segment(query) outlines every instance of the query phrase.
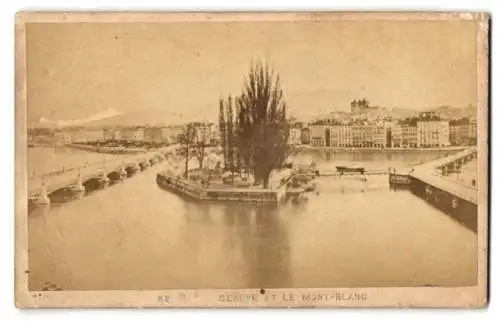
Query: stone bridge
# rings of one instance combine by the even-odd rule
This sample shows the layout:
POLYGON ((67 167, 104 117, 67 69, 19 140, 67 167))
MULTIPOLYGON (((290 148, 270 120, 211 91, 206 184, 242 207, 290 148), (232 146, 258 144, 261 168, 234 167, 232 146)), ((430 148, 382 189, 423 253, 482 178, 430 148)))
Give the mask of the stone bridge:
POLYGON ((109 182, 110 178, 122 178, 130 172, 140 171, 147 167, 163 160, 176 149, 177 146, 171 146, 150 152, 142 153, 125 157, 121 159, 93 164, 89 164, 56 173, 45 174, 34 176, 28 178, 28 198, 38 204, 46 204, 50 203, 48 195, 59 190, 67 188, 76 187, 81 190, 85 188, 89 182, 102 180, 109 182))

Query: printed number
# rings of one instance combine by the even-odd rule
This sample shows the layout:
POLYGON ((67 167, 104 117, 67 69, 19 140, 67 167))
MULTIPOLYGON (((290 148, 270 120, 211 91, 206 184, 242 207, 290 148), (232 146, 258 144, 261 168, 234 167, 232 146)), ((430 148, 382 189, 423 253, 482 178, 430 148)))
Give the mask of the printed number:
POLYGON ((43 293, 39 292, 40 293, 35 293, 31 296, 34 296, 32 297, 38 300, 45 300, 49 299, 49 298, 48 294, 43 293))

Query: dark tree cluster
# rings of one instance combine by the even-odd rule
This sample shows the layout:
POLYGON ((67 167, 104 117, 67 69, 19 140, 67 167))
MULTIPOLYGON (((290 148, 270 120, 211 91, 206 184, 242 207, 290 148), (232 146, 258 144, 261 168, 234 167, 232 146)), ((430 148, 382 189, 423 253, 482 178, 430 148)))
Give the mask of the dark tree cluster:
POLYGON ((350 103, 351 105, 351 107, 355 107, 368 108, 369 106, 369 101, 366 99, 364 98, 359 100, 355 99, 350 103))
POLYGON ((194 153, 195 141, 195 134, 196 136, 195 127, 193 124, 188 124, 185 129, 183 133, 179 135, 178 140, 181 146, 181 152, 185 160, 184 177, 188 179, 188 165, 190 159, 194 153))
POLYGON ((470 124, 470 119, 467 117, 462 117, 462 118, 450 120, 450 122, 449 122, 451 126, 458 125, 466 125, 470 124))
POLYGON ((234 172, 245 172, 253 174, 256 184, 262 184, 264 188, 268 187, 270 175, 272 170, 282 167, 288 155, 289 149, 288 145, 289 127, 286 117, 286 105, 284 99, 284 94, 280 84, 279 76, 266 66, 259 63, 251 67, 250 71, 245 80, 242 93, 234 98, 230 96, 226 99, 220 99, 219 106, 219 124, 221 135, 221 142, 226 170, 234 172))
POLYGON ((418 116, 410 117, 408 117, 404 119, 399 122, 400 124, 412 126, 417 126, 417 122, 420 121, 440 121, 441 117, 438 115, 434 113, 428 112, 429 113, 426 112, 422 113, 418 116))

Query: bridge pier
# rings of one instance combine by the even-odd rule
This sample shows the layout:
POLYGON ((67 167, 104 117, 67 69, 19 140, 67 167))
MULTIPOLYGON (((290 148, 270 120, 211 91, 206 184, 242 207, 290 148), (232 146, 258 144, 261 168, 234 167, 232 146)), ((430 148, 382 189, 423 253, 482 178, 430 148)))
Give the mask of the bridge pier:
POLYGON ((149 160, 142 160, 142 162, 141 160, 139 164, 140 166, 142 171, 146 170, 149 166, 150 168, 150 165, 149 160))
POLYGON ((125 168, 125 169, 127 173, 127 176, 130 177, 136 173, 141 171, 141 168, 137 162, 130 164, 125 168))
POLYGON ((83 183, 87 192, 91 192, 97 190, 105 189, 109 185, 110 181, 106 174, 107 173, 104 173, 100 175, 89 179, 83 183))
POLYGON ((34 205, 39 206, 49 206, 51 203, 44 180, 43 179, 42 187, 41 191, 36 193, 35 193, 29 197, 29 199, 34 205))
POLYGON ((105 171, 100 177, 99 180, 101 190, 102 189, 106 188, 109 185, 110 181, 105 171))
POLYGON ((127 176, 127 173, 125 169, 124 168, 120 168, 109 173, 108 176, 109 179, 111 183, 115 183, 123 181, 127 176))
POLYGON ((81 175, 79 172, 76 181, 76 183, 72 185, 70 185, 69 189, 73 192, 85 192, 85 188, 83 184, 81 175))

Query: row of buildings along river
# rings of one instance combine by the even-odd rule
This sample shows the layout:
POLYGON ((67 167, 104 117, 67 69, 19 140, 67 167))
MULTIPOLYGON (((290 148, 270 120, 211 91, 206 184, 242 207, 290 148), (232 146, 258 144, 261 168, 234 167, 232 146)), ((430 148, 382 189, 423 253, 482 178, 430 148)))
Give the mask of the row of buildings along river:
MULTIPOLYGON (((434 113, 422 113, 415 117, 399 120, 394 120, 379 118, 375 119, 353 118, 346 120, 341 120, 329 118, 320 119, 310 123, 302 122, 291 122, 289 137, 289 145, 303 145, 312 147, 341 148, 422 148, 475 145, 477 140, 477 125, 476 120, 465 118, 450 120, 444 120, 434 113)), ((53 142, 61 144, 93 142, 125 141, 130 142, 148 142, 158 144, 169 144, 176 143, 180 134, 184 132, 185 125, 171 126, 97 127, 93 128, 85 127, 61 128, 55 130, 45 129, 30 129, 28 134, 29 142, 53 142)), ((204 141, 208 144, 216 145, 220 143, 219 124, 207 122, 192 123, 196 129, 197 141, 204 141)))

